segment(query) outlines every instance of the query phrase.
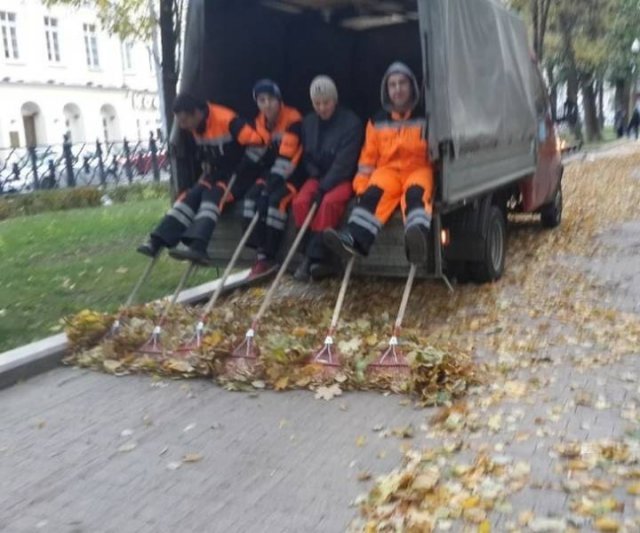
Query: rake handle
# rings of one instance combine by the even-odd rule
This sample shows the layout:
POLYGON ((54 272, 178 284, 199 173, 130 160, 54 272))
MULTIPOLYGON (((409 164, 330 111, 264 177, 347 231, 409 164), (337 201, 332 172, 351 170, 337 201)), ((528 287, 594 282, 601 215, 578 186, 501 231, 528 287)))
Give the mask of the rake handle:
POLYGON ((218 286, 203 311, 201 319, 204 320, 211 311, 223 291, 224 286, 237 262, 237 261, 256 225, 259 219, 260 212, 256 211, 249 225, 245 231, 226 268, 220 281, 218 286))
POLYGON ((269 290, 253 321, 252 329, 255 329, 270 304, 276 289, 290 262, 297 250, 308 228, 312 221, 318 207, 317 202, 314 202, 311 207, 296 237, 269 290))
POLYGON ((171 299, 165 307, 161 316, 158 324, 162 325, 166 319, 170 311, 173 307, 177 300, 179 295, 191 274, 196 267, 196 263, 190 262, 188 267, 183 274, 173 294, 171 299))
POLYGON ((410 269, 407 279, 398 313, 394 326, 394 335, 397 335, 401 327, 407 307, 410 294, 414 281, 417 269, 417 265, 412 262, 410 269))
POLYGON ((227 200, 231 193, 231 190, 237 179, 237 173, 233 173, 231 177, 228 184, 226 186, 218 206, 221 213, 227 200))
POLYGON ((330 325, 329 335, 332 335, 336 329, 345 298, 354 262, 356 257, 352 257, 349 261, 346 268, 341 285, 338 297, 333 313, 330 325))
POLYGON ((123 307, 127 308, 131 305, 144 282, 147 280, 151 272, 156 264, 159 257, 161 253, 157 253, 153 258, 147 265, 145 269, 140 277, 126 301, 123 307))

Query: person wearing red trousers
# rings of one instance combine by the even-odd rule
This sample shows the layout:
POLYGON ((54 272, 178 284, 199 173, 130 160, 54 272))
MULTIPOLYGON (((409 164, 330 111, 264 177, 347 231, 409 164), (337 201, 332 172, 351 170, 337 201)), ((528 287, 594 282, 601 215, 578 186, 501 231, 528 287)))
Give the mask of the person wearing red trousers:
POLYGON ((326 76, 317 76, 310 85, 310 95, 314 111, 305 117, 302 128, 303 155, 302 162, 303 168, 308 177, 300 191, 293 200, 292 209, 296 226, 300 229, 314 202, 318 202, 318 207, 309 229, 304 249, 304 259, 293 276, 299 281, 307 281, 310 277, 317 280, 334 275, 338 269, 333 256, 325 246, 322 239, 323 230, 337 227, 340 223, 352 194, 351 180, 356 171, 359 153, 363 140, 363 126, 360 120, 353 112, 338 105, 338 94, 336 86, 332 79, 326 76))

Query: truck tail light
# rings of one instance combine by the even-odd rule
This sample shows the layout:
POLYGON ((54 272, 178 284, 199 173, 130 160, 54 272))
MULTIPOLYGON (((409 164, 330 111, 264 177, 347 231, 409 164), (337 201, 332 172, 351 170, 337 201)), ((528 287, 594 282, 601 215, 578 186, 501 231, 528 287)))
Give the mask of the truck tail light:
POLYGON ((447 247, 450 243, 450 234, 448 229, 442 229, 441 232, 440 237, 441 241, 441 245, 447 247))

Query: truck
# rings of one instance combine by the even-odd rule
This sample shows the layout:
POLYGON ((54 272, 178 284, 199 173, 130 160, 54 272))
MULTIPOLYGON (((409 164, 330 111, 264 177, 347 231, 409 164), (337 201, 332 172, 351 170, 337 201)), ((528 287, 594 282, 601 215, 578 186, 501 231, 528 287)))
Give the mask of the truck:
MULTIPOLYGON (((395 0, 391 1, 347 0, 190 0, 187 16, 180 90, 229 106, 247 118, 257 114, 249 92, 256 79, 268 77, 280 83, 286 103, 306 112, 312 110, 307 91, 311 80, 318 74, 331 75, 338 87, 340 104, 352 109, 365 121, 379 109, 379 86, 384 71, 392 61, 401 60, 422 76, 423 104, 427 119, 426 135, 430 157, 436 170, 436 190, 429 262, 418 270, 418 276, 484 283, 499 280, 505 269, 508 214, 527 213, 539 215, 542 228, 554 228, 561 223, 563 203, 562 188, 563 169, 546 86, 528 42, 524 21, 496 0, 395 0)), ((398 212, 384 228, 369 256, 358 261, 353 269, 356 274, 390 277, 406 276, 409 265, 405 257, 402 218, 398 212)), ((221 263, 228 261, 242 234, 238 213, 232 209, 223 215, 210 245, 210 254, 221 263)), ((187 133, 173 131, 176 188, 184 188, 197 179, 198 170, 194 163, 194 144, 187 133)), ((290 226, 284 248, 290 244, 295 230, 290 226)), ((246 264, 253 259, 248 249, 241 258, 246 264)))

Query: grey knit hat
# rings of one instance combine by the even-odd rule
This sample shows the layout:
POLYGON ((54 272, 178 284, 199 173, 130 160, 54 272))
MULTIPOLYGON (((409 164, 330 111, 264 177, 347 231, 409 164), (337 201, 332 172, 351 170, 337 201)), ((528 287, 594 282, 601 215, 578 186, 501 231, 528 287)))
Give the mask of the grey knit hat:
POLYGON ((315 98, 325 98, 332 99, 336 101, 338 100, 338 92, 334 81, 329 77, 325 75, 321 75, 314 78, 310 86, 310 96, 312 100, 315 98))

